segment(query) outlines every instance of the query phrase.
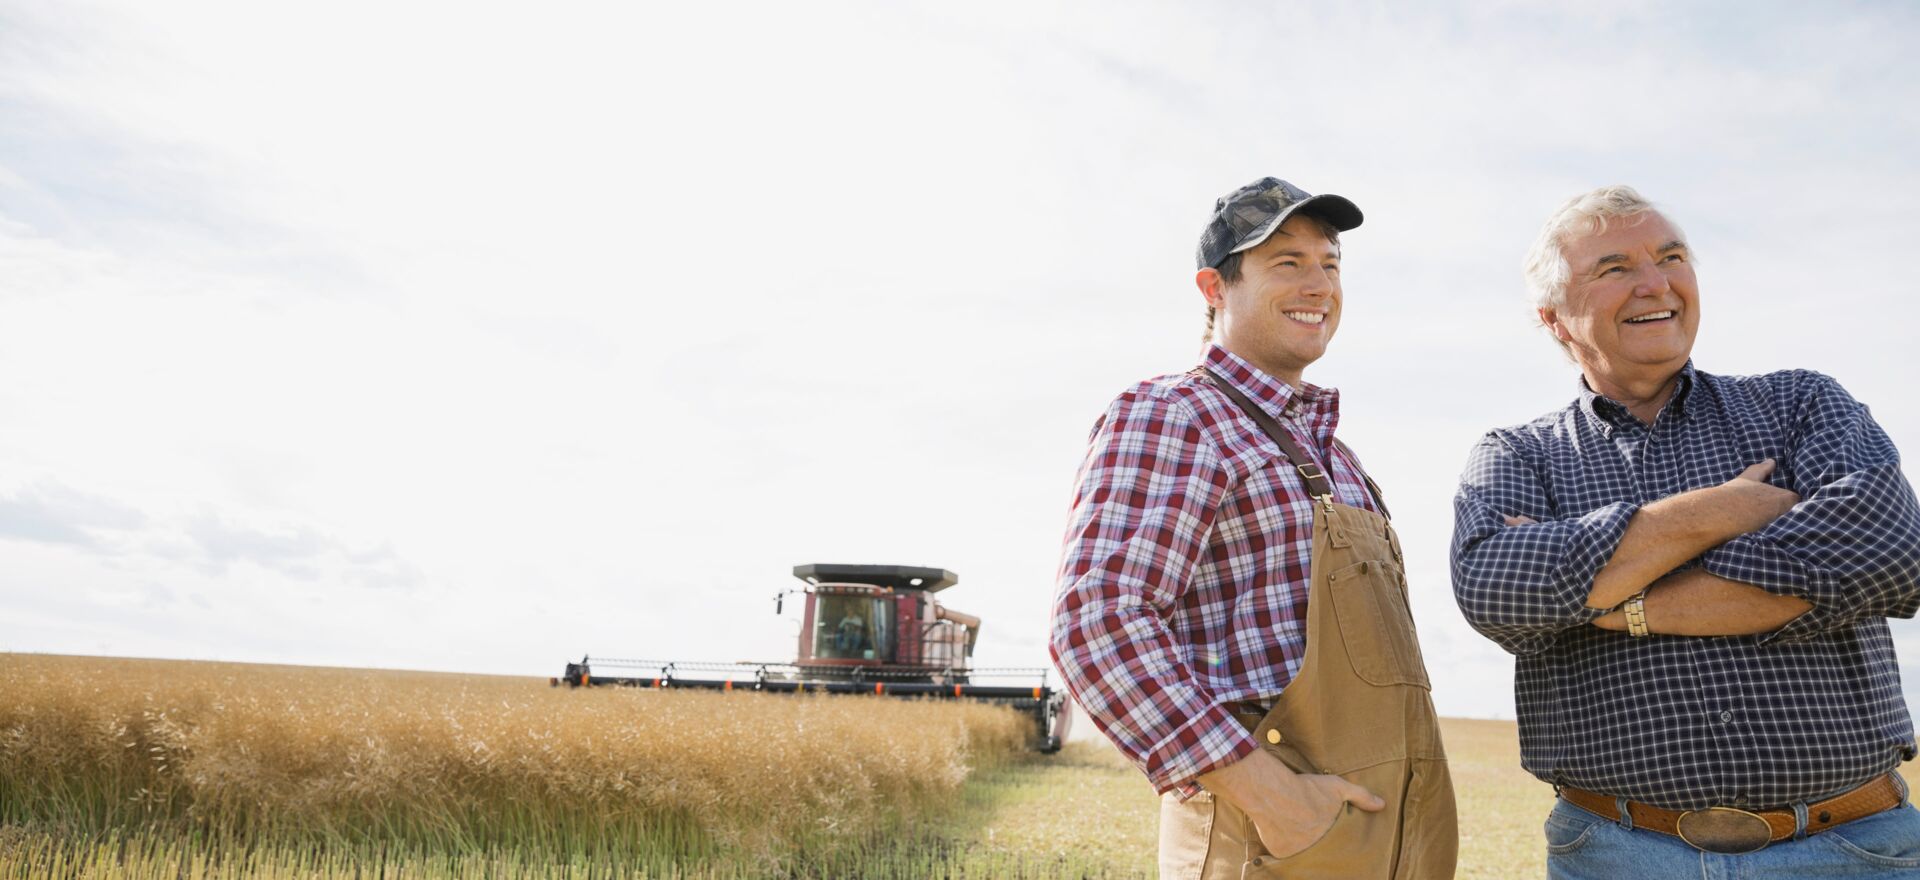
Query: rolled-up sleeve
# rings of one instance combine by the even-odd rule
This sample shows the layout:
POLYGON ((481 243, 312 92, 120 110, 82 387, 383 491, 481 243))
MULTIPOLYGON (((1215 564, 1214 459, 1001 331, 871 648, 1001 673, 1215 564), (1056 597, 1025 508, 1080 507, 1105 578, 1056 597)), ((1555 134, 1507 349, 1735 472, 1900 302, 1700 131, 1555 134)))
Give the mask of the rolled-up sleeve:
POLYGON ((1078 480, 1053 613, 1050 652, 1069 689, 1097 726, 1145 773, 1158 792, 1194 793, 1193 778, 1253 753, 1258 747, 1243 727, 1198 686, 1165 621, 1165 615, 1188 586, 1231 482, 1219 453, 1183 404, 1138 393, 1121 396, 1096 425, 1078 480))
POLYGON ((1455 526, 1451 555, 1455 599, 1471 626, 1512 654, 1523 655, 1546 651, 1560 631, 1589 623, 1605 611, 1585 606, 1595 574, 1611 558, 1638 506, 1627 502, 1612 503, 1577 516, 1561 518, 1536 472, 1498 431, 1485 436, 1470 455, 1455 502, 1455 526), (1516 526, 1506 524, 1506 516, 1525 516, 1538 522, 1516 526))
POLYGON ((1798 373, 1801 381, 1784 469, 1802 501, 1767 526, 1724 543, 1702 555, 1702 566, 1712 574, 1807 600, 1813 609, 1763 638, 1767 641, 1797 641, 1848 626, 1865 617, 1912 617, 1920 606, 1920 506, 1900 467, 1897 449, 1866 409, 1832 379, 1816 373, 1798 373))

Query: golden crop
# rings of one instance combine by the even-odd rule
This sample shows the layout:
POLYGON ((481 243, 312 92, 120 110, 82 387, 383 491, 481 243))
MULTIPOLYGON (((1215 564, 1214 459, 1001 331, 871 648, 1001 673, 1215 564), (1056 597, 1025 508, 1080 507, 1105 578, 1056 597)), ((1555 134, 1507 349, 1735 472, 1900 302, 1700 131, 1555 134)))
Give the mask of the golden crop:
POLYGON ((66 828, 87 833, 160 826, 233 839, 275 839, 356 845, 392 841, 462 852, 493 850, 634 853, 665 846, 676 859, 719 850, 770 860, 813 844, 854 839, 896 827, 952 797, 974 768, 1003 764, 1021 753, 1030 722, 1009 710, 971 702, 555 688, 538 679, 0 654, 0 825, 66 828))

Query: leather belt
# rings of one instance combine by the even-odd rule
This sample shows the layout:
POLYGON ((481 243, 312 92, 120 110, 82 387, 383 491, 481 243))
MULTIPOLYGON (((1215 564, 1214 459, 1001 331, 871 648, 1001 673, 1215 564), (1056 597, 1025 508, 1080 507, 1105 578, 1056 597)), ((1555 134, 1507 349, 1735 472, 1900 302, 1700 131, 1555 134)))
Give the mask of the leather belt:
MULTIPOLYGON (((1795 812, 1792 808, 1756 811, 1714 806, 1703 810, 1673 811, 1629 800, 1627 808, 1633 827, 1675 836, 1703 851, 1725 854, 1751 853, 1795 834, 1797 824, 1795 812)), ((1807 834, 1812 834, 1898 806, 1906 798, 1906 786, 1891 772, 1837 796, 1808 805, 1807 834)), ((1558 795, 1576 806, 1609 820, 1618 821, 1617 798, 1572 788, 1561 787, 1558 795)))

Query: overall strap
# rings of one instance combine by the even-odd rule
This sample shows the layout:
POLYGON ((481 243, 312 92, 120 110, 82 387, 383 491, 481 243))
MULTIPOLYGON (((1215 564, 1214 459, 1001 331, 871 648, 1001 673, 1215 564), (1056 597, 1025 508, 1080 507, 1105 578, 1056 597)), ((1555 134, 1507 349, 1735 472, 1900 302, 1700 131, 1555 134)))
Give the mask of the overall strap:
POLYGON ((1194 372, 1195 377, 1206 379, 1223 392, 1251 418, 1279 447, 1282 454, 1297 470, 1305 482, 1310 495, 1319 500, 1330 513, 1332 509, 1333 488, 1329 477, 1312 459, 1303 452, 1288 432, 1260 407, 1224 379, 1209 369, 1203 369, 1194 372))
POLYGON ((1334 438, 1331 443, 1341 451, 1360 474, 1383 518, 1391 520, 1391 514, 1384 502, 1383 495, 1378 485, 1364 469, 1359 464, 1359 459, 1350 448, 1338 438, 1334 438))
MULTIPOLYGON (((1192 375, 1208 380, 1232 400, 1279 446, 1283 455, 1300 473, 1307 485, 1310 494, 1331 510, 1333 492, 1330 478, 1300 448, 1289 433, 1261 408, 1223 378, 1209 369, 1197 368, 1192 375)), ((1358 459, 1347 445, 1336 438, 1331 442, 1352 461, 1360 474, 1383 518, 1391 520, 1391 516, 1377 484, 1364 470, 1358 467, 1358 459)))

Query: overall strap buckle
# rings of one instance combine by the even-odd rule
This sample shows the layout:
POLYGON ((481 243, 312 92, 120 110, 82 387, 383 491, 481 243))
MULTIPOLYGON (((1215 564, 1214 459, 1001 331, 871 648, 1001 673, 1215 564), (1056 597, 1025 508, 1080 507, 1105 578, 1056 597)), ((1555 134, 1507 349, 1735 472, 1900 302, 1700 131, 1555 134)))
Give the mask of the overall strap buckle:
MULTIPOLYGON (((1318 489, 1324 485, 1331 487, 1326 474, 1315 462, 1309 461, 1295 461, 1295 467, 1311 491, 1318 489)), ((1321 503, 1324 510, 1330 515, 1333 511, 1333 497, 1330 492, 1317 492, 1311 496, 1321 503)))

